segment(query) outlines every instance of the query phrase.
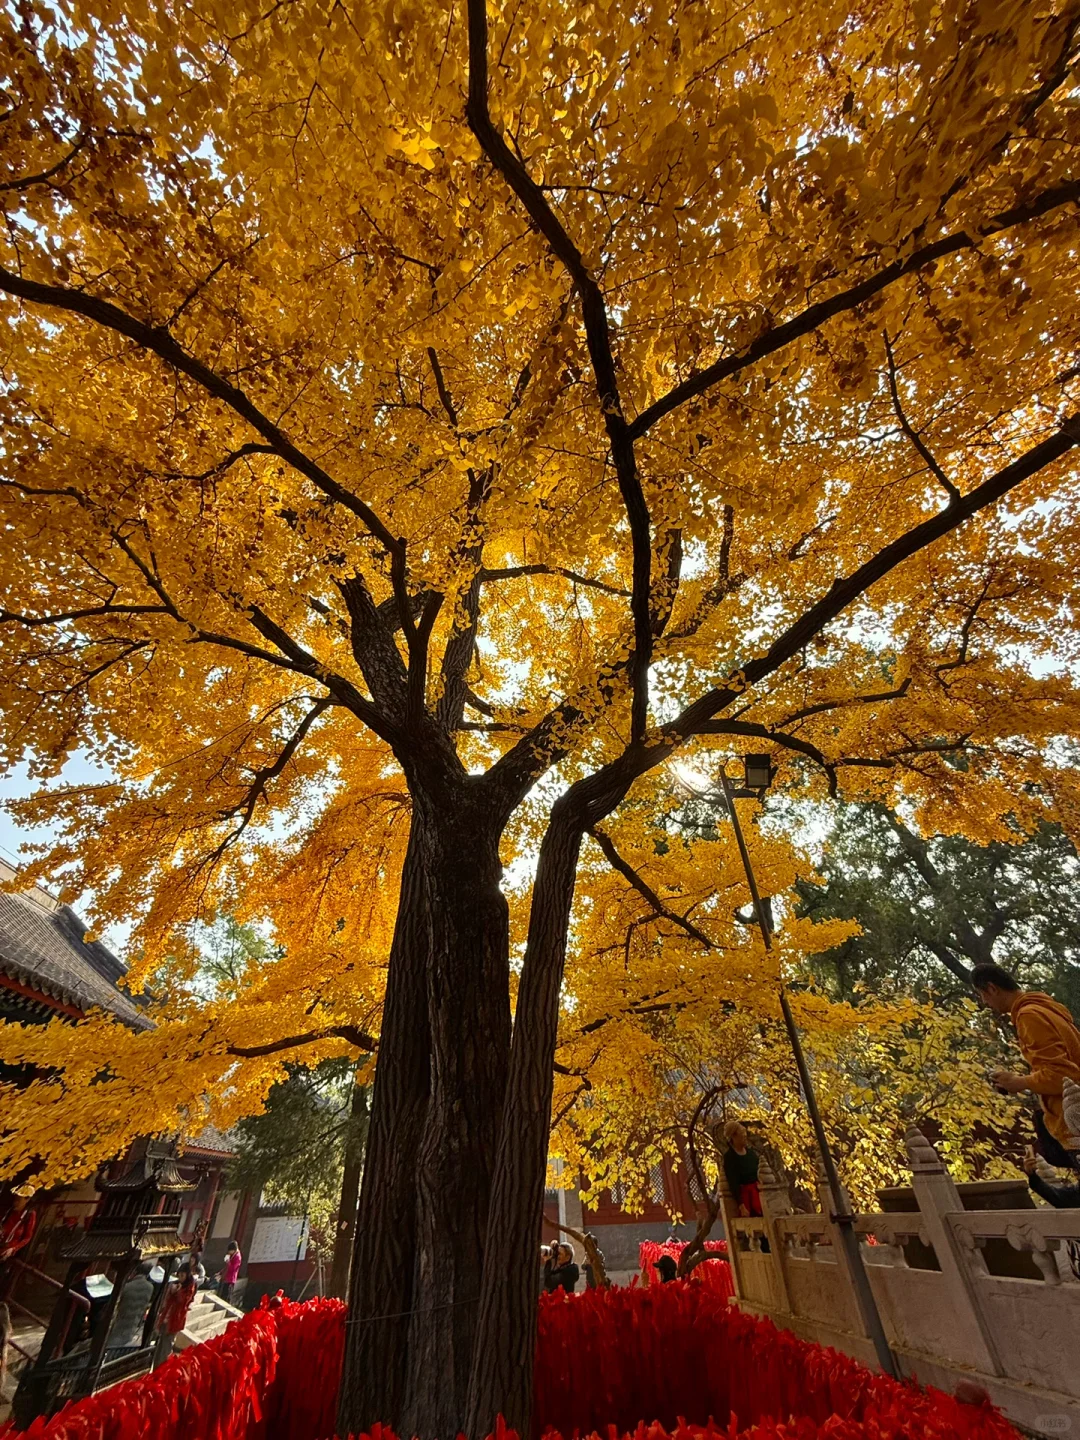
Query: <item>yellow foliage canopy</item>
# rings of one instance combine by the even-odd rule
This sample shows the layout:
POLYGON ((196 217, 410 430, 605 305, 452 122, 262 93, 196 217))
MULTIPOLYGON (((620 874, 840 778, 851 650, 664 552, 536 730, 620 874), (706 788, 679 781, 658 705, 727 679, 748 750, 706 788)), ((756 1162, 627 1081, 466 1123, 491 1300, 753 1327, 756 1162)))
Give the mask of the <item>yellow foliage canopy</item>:
MULTIPOLYGON (((0 253, 1 762, 29 761, 42 790, 17 813, 58 833, 34 867, 93 897, 98 924, 134 920, 135 976, 161 996, 157 1031, 134 1037, 105 1022, 4 1036, 4 1058, 51 1068, 6 1111, 0 1167, 8 1174, 37 1153, 45 1183, 87 1169, 143 1128, 179 1129, 257 1108, 285 1057, 311 1061, 377 1035, 410 816, 499 784, 513 955, 524 952, 533 862, 556 797, 594 773, 616 776, 605 831, 671 910, 709 932, 711 953, 635 891, 586 840, 560 1018, 558 1115, 588 1073, 625 1144, 634 1107, 659 1106, 660 1046, 704 1058, 727 1013, 770 1015, 775 981, 730 913, 745 897, 727 844, 702 839, 657 860, 655 816, 670 808, 669 754, 769 750, 787 793, 880 796, 911 806, 927 827, 989 838, 1049 816, 1080 833, 1068 738, 1077 732, 1077 376, 1075 3, 846 3, 493 5, 471 56, 461 7, 339 4, 22 2, 0 17, 3 123, 0 253), (250 975, 228 1007, 192 998, 191 924, 223 911, 268 920, 285 957, 250 975), (65 788, 62 768, 77 749, 111 771, 110 783, 65 788), (624 1018, 659 996, 676 1006, 651 1028, 624 1018)), ((782 895, 803 862, 785 843, 753 839, 769 892, 782 895)), ((854 1022, 807 999, 800 1014, 823 1056, 854 1022)), ((789 926, 782 954, 789 971, 831 937, 789 926)))

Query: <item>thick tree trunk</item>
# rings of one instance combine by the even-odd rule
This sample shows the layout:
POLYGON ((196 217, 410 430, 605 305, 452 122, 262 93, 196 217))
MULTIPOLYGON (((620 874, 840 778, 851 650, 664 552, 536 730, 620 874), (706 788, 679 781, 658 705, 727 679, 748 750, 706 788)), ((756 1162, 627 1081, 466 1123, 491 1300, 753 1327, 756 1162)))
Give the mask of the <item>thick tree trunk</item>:
POLYGON ((339 1432, 344 1435, 364 1433, 376 1421, 395 1422, 403 1405, 415 1247, 415 1170, 429 1088, 426 981, 429 929, 424 871, 427 848, 415 814, 402 874, 398 916, 390 956, 368 1142, 359 1202, 349 1293, 350 1310, 339 1404, 339 1432))
POLYGON ((348 1291, 349 1275, 355 1237, 358 1200, 365 1148, 369 1099, 367 1086, 356 1082, 353 1087, 350 1107, 349 1128, 346 1144, 341 1191, 335 1230, 333 1257, 328 1291, 330 1295, 344 1297, 348 1291))
POLYGON ((455 799, 455 815, 440 817, 429 872, 433 948, 428 969, 428 1030, 431 1046, 431 1088, 416 1174, 418 1228, 416 1306, 409 1333, 409 1364, 401 1434, 447 1439, 460 1433, 464 1418, 477 1317, 493 1166, 497 1148, 510 1048, 508 908, 500 887, 499 834, 485 797, 468 790, 455 799))
POLYGON ((522 1435, 529 1434, 537 1307, 537 1264, 547 1155, 560 992, 582 827, 569 807, 558 801, 542 845, 534 887, 526 953, 517 1002, 501 1135, 489 1212, 489 1229, 465 1433, 477 1440, 489 1433, 499 1412, 522 1435))
POLYGON ((475 1328, 492 1168, 506 1078, 510 1032, 507 906, 501 891, 498 844, 503 818, 491 810, 489 796, 467 781, 448 795, 429 796, 413 788, 413 818, 390 966, 373 1097, 371 1128, 359 1207, 339 1422, 340 1434, 369 1432, 376 1420, 427 1440, 455 1436, 463 1419, 475 1328))

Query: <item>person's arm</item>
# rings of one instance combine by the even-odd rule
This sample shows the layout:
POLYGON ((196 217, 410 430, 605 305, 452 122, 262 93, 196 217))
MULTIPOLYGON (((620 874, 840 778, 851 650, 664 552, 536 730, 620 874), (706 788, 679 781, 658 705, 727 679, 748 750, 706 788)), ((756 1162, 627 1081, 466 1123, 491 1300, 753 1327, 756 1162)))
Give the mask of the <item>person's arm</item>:
POLYGON ((1031 1190, 1055 1208, 1080 1208, 1080 1186, 1052 1186, 1035 1172, 1028 1174, 1028 1180, 1031 1190))

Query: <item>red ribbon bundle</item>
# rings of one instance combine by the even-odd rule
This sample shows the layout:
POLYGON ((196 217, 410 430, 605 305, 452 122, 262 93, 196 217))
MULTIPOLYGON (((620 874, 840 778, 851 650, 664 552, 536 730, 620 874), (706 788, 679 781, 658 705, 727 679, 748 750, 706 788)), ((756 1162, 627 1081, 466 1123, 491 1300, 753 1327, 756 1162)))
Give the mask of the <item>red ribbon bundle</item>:
MULTIPOLYGON (((692 1273, 696 1283, 704 1284, 724 1299, 734 1295, 734 1287, 727 1258, 728 1248, 726 1240, 705 1241, 705 1250, 711 1258, 695 1267, 692 1273)), ((655 1264, 663 1254, 669 1256, 677 1262, 687 1245, 683 1242, 673 1241, 664 1242, 644 1241, 639 1243, 639 1267, 650 1285, 660 1283, 655 1264)))
MULTIPOLYGON (((266 1311, 256 1311, 234 1324, 218 1338, 179 1353, 150 1375, 127 1381, 66 1407, 53 1418, 39 1418, 20 1436, 20 1440, 198 1440, 265 1440, 262 1425, 265 1396, 274 1375, 278 1350, 276 1322, 266 1311)), ((14 1435, 13 1427, 7 1426, 0 1435, 14 1435)))
MULTIPOLYGON (((950 1396, 873 1374, 848 1356, 800 1339, 732 1306, 712 1286, 690 1280, 663 1285, 547 1295, 540 1298, 535 1387, 535 1434, 549 1440, 583 1434, 591 1440, 937 1440, 1019 1440, 1013 1428, 990 1406, 963 1405, 950 1396)), ((332 1440, 345 1330, 345 1306, 335 1299, 295 1304, 276 1296, 213 1340, 186 1350, 149 1376, 113 1387, 34 1424, 20 1440, 332 1440)), ((493 1440, 519 1440, 499 1420, 493 1440)), ((368 1440, 396 1440, 391 1431, 375 1426, 368 1440)))
MULTIPOLYGON (((1016 1440, 1016 1431, 990 1407, 963 1405, 948 1395, 874 1374, 846 1355, 802 1340, 732 1306, 708 1288, 691 1280, 656 1286, 541 1297, 535 1385, 535 1430, 643 1436, 642 1422, 656 1421, 678 1440, 707 1433, 757 1440, 772 1435, 804 1440, 1016 1440), (692 1418, 698 1429, 687 1429, 683 1417, 692 1418), (708 1432, 709 1420, 720 1421, 718 1429, 708 1432)), ((653 1440, 661 1440, 661 1431, 648 1431, 653 1440)))
POLYGON ((267 1440, 320 1440, 333 1435, 343 1359, 346 1307, 343 1301, 328 1298, 299 1304, 277 1297, 269 1303, 277 1320, 278 1348, 277 1371, 267 1399, 267 1440))

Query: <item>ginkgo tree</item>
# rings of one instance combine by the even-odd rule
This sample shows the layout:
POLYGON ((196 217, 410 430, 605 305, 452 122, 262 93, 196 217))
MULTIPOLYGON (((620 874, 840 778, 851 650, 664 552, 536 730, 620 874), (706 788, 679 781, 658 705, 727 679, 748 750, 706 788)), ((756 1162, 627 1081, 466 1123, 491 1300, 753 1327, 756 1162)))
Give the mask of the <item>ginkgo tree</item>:
MULTIPOLYGON (((904 800, 917 824, 986 838, 1052 818, 1076 832, 1076 776, 1059 738, 1075 732, 1078 385, 1076 0, 667 4, 387 4, 18 0, 2 16, 2 610, 5 761, 27 758, 44 791, 23 811, 61 834, 39 865, 94 893, 99 921, 136 917, 137 982, 166 970, 182 988, 192 923, 218 911, 271 917, 286 955, 233 1017, 201 1017, 170 1060, 192 1107, 223 1072, 255 1104, 270 1081, 247 1060, 378 1051, 340 1419, 343 1434, 383 1420, 424 1437, 527 1424, 535 1311, 535 1252, 578 862, 598 831, 632 849, 676 751, 769 749, 782 787, 904 800), (77 790, 55 785, 76 748, 115 777, 77 790), (525 898, 501 881, 533 867, 525 898)), ((72 1037, 65 1063, 88 1078, 102 1043, 94 1022, 72 1037)), ((118 1036, 114 1067, 136 1088, 138 1069, 118 1036)))

